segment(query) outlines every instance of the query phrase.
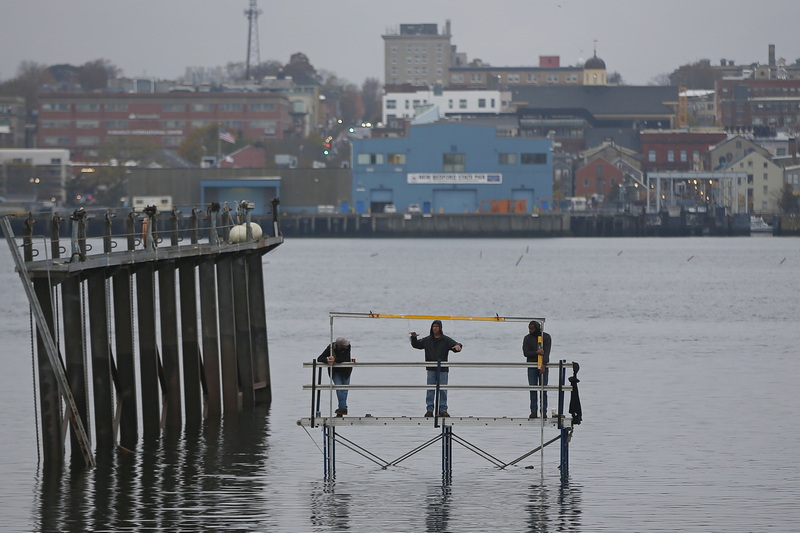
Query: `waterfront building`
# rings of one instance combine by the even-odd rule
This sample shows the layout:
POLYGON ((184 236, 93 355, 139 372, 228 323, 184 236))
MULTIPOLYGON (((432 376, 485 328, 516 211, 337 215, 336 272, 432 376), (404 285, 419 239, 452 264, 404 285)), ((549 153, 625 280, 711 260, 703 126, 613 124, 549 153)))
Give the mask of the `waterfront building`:
POLYGON ((732 212, 744 212, 762 214, 776 214, 780 212, 779 205, 780 196, 784 185, 784 169, 772 162, 769 156, 759 151, 750 151, 727 164, 722 170, 728 172, 743 172, 747 174, 745 178, 739 177, 735 181, 725 180, 720 182, 720 189, 721 204, 732 212))
POLYGON ((741 132, 750 131, 759 136, 774 134, 781 129, 794 129, 800 122, 800 79, 723 79, 716 82, 715 87, 716 96, 717 124, 731 131, 741 132))
POLYGON ((26 112, 26 103, 24 98, 15 96, 6 96, 0 95, 0 148, 25 148, 27 144, 26 141, 26 128, 25 124, 26 112))
POLYGON ((292 126, 288 96, 275 93, 233 93, 229 92, 201 93, 168 92, 164 93, 44 93, 39 95, 39 128, 37 142, 40 148, 61 148, 70 150, 73 160, 89 160, 101 158, 101 150, 122 138, 142 139, 160 148, 176 150, 193 129, 216 124, 233 135, 234 139, 262 140, 281 139, 292 126))
POLYGON ((462 91, 446 90, 438 88, 410 88, 408 92, 402 91, 394 91, 385 93, 382 98, 382 122, 387 125, 394 119, 413 119, 430 108, 437 108, 437 118, 442 118, 456 116, 479 116, 494 115, 511 112, 510 101, 510 93, 496 90, 466 90, 462 91))
POLYGON ((552 140, 544 139, 499 137, 495 127, 439 122, 409 127, 408 136, 403 138, 384 138, 354 139, 352 143, 352 207, 358 213, 382 213, 390 206, 399 212, 419 209, 423 213, 533 212, 539 208, 542 199, 552 198, 552 140))
POLYGON ((3 199, 0 206, 4 203, 24 211, 37 206, 53 206, 62 204, 65 199, 65 186, 69 177, 70 165, 69 151, 65 149, 0 149, 0 162, 2 174, 0 178, 0 195, 3 199))

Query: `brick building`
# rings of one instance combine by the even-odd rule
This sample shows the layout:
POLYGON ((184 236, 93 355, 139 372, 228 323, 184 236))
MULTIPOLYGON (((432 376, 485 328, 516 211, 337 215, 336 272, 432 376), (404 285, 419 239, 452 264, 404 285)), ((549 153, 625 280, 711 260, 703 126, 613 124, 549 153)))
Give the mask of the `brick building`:
POLYGON ((158 147, 176 150, 193 129, 217 123, 237 139, 243 138, 248 140, 281 139, 292 126, 289 100, 285 95, 270 93, 194 93, 170 92, 166 93, 132 94, 121 93, 59 94, 40 94, 39 99, 39 126, 37 143, 40 148, 62 148, 71 150, 72 160, 90 160, 100 157, 100 150, 119 138, 138 138, 151 140, 158 147))

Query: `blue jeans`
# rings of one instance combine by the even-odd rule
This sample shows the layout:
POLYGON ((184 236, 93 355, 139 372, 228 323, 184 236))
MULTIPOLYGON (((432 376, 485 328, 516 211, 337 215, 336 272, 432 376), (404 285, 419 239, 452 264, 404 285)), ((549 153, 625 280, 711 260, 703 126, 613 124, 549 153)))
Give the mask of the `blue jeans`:
MULTIPOLYGON (((332 380, 335 385, 349 385, 350 380, 350 376, 347 376, 343 373, 334 371, 332 375, 332 380)), ((348 390, 338 390, 336 391, 338 402, 338 409, 347 409, 347 402, 348 390)))
MULTIPOLYGON (((426 403, 427 411, 434 412, 434 407, 435 389, 427 390, 426 397, 426 403)), ((439 412, 443 411, 447 411, 447 391, 440 388, 439 397, 439 412)), ((427 385, 436 385, 437 374, 437 370, 427 370, 427 385)), ((447 372, 439 372, 439 385, 447 385, 449 373, 447 372)))
MULTIPOLYGON (((528 383, 530 386, 539 385, 539 377, 540 373, 538 368, 534 367, 528 367, 528 383)), ((530 393, 530 413, 537 413, 538 399, 538 391, 531 390, 530 393)), ((543 391, 542 413, 546 414, 548 405, 547 398, 547 393, 543 391)), ((548 385, 548 371, 546 368, 543 372, 543 377, 541 385, 548 385)))

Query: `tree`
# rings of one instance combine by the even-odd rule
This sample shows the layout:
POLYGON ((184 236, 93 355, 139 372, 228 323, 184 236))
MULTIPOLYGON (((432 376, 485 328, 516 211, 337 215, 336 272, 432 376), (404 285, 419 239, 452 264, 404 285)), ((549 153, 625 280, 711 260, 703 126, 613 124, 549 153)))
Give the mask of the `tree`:
POLYGON ((90 92, 107 88, 109 80, 117 77, 121 71, 109 61, 105 59, 96 59, 96 60, 88 62, 78 68, 78 81, 85 91, 90 92))
POLYGON ((218 144, 215 136, 218 126, 214 123, 209 125, 191 130, 179 147, 177 152, 180 156, 193 164, 200 165, 203 156, 216 154, 216 149, 218 144))
POLYGON ((362 85, 361 92, 361 96, 364 108, 364 116, 365 120, 374 123, 380 122, 382 118, 382 94, 380 82, 377 78, 367 78, 362 85))
POLYGON ((612 85, 624 85, 624 81, 622 76, 619 72, 615 71, 607 74, 607 82, 612 85))
POLYGON ((669 74, 665 73, 661 73, 654 76, 648 81, 647 85, 652 86, 670 86, 670 79, 669 74))
POLYGON ((698 62, 681 66, 671 74, 669 75, 670 85, 678 87, 685 87, 688 89, 714 89, 715 83, 722 75, 717 71, 707 62, 698 62))
POLYGON ((780 212, 789 214, 798 212, 799 210, 798 198, 794 193, 793 186, 787 182, 781 191, 780 197, 778 203, 780 212))
POLYGON ((0 94, 8 96, 18 96, 23 97, 26 101, 26 107, 29 112, 38 109, 38 98, 37 100, 38 89, 44 85, 51 84, 54 82, 53 78, 50 74, 47 66, 29 61, 23 61, 20 64, 16 78, 0 84, 0 94))
POLYGON ((284 66, 284 74, 292 77, 294 82, 301 85, 316 84, 320 83, 320 78, 316 70, 310 62, 307 56, 301 52, 299 52, 291 55, 289 63, 284 66))
POLYGON ((360 124, 364 117, 365 107, 363 102, 361 93, 357 86, 351 84, 345 87, 341 97, 340 104, 341 117, 345 125, 360 124))

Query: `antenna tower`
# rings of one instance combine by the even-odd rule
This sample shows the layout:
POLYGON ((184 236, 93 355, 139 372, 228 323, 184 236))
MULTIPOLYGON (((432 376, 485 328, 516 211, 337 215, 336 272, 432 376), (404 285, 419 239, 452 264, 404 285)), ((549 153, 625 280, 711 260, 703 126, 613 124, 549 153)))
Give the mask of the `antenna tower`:
POLYGON ((260 64, 260 56, 258 30, 257 20, 259 15, 261 14, 261 10, 257 8, 257 0, 250 0, 249 4, 249 8, 244 11, 245 15, 248 20, 248 39, 247 50, 246 73, 246 79, 250 79, 251 66, 256 66, 260 64))

